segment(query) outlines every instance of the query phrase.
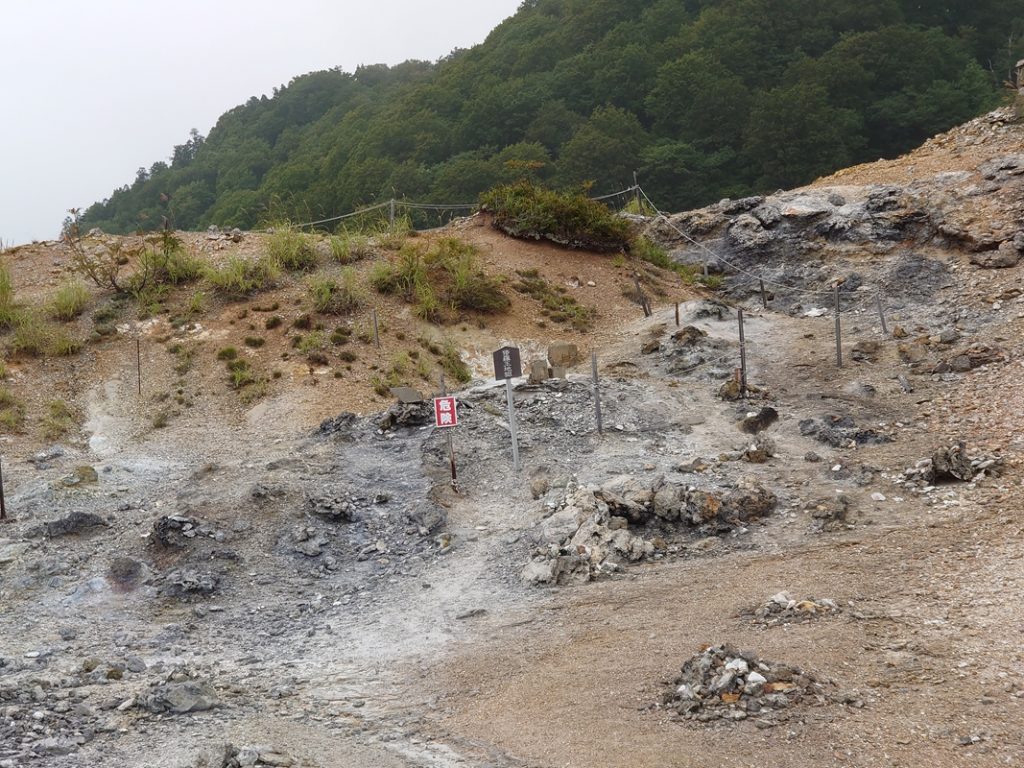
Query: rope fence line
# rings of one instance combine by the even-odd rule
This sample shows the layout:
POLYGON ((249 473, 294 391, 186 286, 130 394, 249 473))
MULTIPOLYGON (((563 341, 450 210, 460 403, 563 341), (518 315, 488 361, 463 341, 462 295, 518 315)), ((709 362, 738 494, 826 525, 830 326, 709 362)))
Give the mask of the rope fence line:
MULTIPOLYGON (((399 208, 416 210, 439 211, 473 210, 479 207, 479 203, 461 203, 447 204, 410 202, 393 198, 387 201, 349 213, 314 221, 291 225, 290 229, 302 229, 341 221, 361 216, 365 214, 386 208, 390 209, 392 213, 399 208)), ((638 184, 610 194, 589 198, 595 201, 602 201, 643 191, 638 184)))

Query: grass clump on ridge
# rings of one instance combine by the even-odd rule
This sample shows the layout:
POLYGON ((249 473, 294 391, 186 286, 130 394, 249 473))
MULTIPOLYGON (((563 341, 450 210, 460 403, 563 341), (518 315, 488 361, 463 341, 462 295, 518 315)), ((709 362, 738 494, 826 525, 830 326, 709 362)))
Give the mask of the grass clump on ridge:
POLYGON ((546 239, 566 247, 602 252, 616 252, 628 249, 633 236, 632 228, 629 222, 613 213, 608 207, 587 197, 583 191, 558 192, 524 181, 498 186, 481 195, 481 206, 494 216, 494 225, 511 236, 521 238, 546 239))
POLYGON ((213 291, 229 298, 239 299, 273 287, 280 278, 281 271, 277 262, 269 256, 263 256, 255 260, 247 260, 236 256, 231 258, 222 267, 211 267, 206 270, 205 278, 213 291))
POLYGON ((51 301, 49 309, 50 315, 56 319, 67 322, 79 317, 87 307, 90 297, 88 289, 81 281, 74 280, 63 283, 51 301))
POLYGON ((319 313, 338 315, 350 313, 362 306, 365 301, 365 297, 357 282, 356 272, 351 268, 347 267, 342 270, 340 280, 328 279, 317 279, 312 282, 309 290, 313 303, 314 309, 319 313))
POLYGON ((270 258, 284 269, 290 271, 308 271, 317 268, 319 260, 311 238, 285 225, 275 229, 268 239, 268 251, 270 258))

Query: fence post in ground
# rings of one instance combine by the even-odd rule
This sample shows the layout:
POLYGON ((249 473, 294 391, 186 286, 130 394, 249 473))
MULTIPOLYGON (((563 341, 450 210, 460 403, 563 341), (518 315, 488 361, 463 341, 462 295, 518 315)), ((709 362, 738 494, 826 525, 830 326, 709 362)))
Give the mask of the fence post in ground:
POLYGON ((381 346, 380 342, 379 333, 379 326, 377 312, 376 307, 372 311, 372 315, 374 334, 374 338, 375 344, 378 350, 379 350, 381 346))
POLYGON ((5 521, 7 518, 3 483, 2 466, 0 466, 0 521, 5 521))
POLYGON ((396 210, 396 201, 392 198, 389 202, 389 221, 390 229, 393 230, 395 226, 396 210))
POLYGON ((747 370, 745 341, 744 314, 742 309, 738 309, 739 340, 740 354, 740 395, 745 398, 747 394, 747 370))
POLYGON ((592 371, 595 405, 597 428, 599 435, 603 435, 603 425, 601 407, 599 384, 598 365, 596 349, 592 353, 592 371))
POLYGON ((834 290, 835 333, 837 366, 843 368, 842 351, 841 328, 841 307, 839 287, 837 285, 834 290))
POLYGON ((881 291, 876 292, 876 303, 883 335, 888 336, 887 324, 882 302, 881 291))
POLYGON ((767 310, 768 306, 768 301, 764 281, 763 279, 759 279, 760 296, 762 301, 763 309, 767 310))

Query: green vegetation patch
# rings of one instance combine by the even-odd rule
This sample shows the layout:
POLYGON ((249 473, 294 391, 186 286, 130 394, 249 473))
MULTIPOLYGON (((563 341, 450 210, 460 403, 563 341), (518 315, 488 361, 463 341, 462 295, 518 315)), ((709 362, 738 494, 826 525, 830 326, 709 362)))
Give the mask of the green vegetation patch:
POLYGON ((510 304, 500 282, 484 273, 478 266, 476 248, 455 238, 442 238, 430 247, 408 242, 400 251, 396 261, 376 264, 371 276, 371 284, 381 293, 398 296, 415 305, 416 314, 423 320, 438 323, 451 319, 460 311, 473 311, 483 313, 499 313, 507 310, 510 304))
POLYGON ((207 269, 205 277, 213 291, 228 298, 239 299, 274 287, 282 274, 277 262, 267 255, 254 260, 248 260, 236 256, 229 259, 227 263, 218 268, 212 267, 207 269))
POLYGON ((618 216, 603 204, 590 199, 583 191, 569 192, 557 192, 526 181, 496 187, 481 196, 481 205, 494 216, 494 226, 515 238, 546 239, 566 247, 601 252, 617 252, 628 248, 633 236, 632 227, 628 221, 618 216))
POLYGON ((62 284, 51 301, 49 309, 51 316, 59 320, 67 322, 73 320, 81 315, 87 306, 90 299, 88 288, 80 281, 72 280, 62 284))
POLYGON ((516 273, 519 279, 512 285, 515 290, 540 302, 542 306, 542 314, 553 321, 566 324, 578 331, 585 331, 591 328, 597 316, 596 308, 586 306, 579 303, 562 289, 554 287, 536 270, 521 270, 516 273))

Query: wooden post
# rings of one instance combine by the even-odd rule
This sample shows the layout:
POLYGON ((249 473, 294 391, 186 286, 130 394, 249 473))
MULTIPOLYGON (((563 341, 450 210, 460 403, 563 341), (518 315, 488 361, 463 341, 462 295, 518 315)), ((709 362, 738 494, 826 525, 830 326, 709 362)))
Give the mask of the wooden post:
POLYGON ((676 327, 680 327, 680 311, 679 302, 675 302, 675 323, 676 327))
POLYGON ((2 470, 2 461, 0 461, 0 521, 6 521, 7 519, 4 490, 2 470))
POLYGON ((841 308, 839 288, 837 285, 834 290, 835 333, 837 366, 843 368, 842 353, 841 328, 841 308))
POLYGON ((393 230, 395 226, 396 210, 396 202, 394 198, 389 201, 389 228, 393 230))
MULTIPOLYGON (((453 489, 457 494, 459 491, 457 481, 457 470, 452 433, 452 429, 446 430, 448 447, 450 460, 451 484, 453 489)), ((439 373, 440 397, 447 397, 447 392, 444 373, 443 371, 439 373)))
POLYGON ((759 283, 761 299, 762 301, 763 309, 767 310, 768 306, 768 303, 766 291, 763 279, 759 279, 759 283))
POLYGON ((639 274, 634 275, 636 289, 639 301, 643 311, 644 311, 645 317, 649 317, 653 314, 641 285, 639 274))
POLYGON ((876 295, 876 302, 883 335, 888 336, 887 324, 883 307, 880 290, 876 295))
POLYGON ((142 392, 141 371, 141 342, 139 337, 136 338, 137 364, 137 387, 138 393, 141 397, 142 392))
POLYGON ((374 331, 374 338, 375 344, 378 350, 379 350, 381 346, 380 342, 379 333, 379 329, 377 311, 375 307, 372 311, 372 315, 374 331))
POLYGON ((739 340, 740 354, 740 396, 745 398, 747 394, 747 372, 744 323, 744 314, 742 309, 738 309, 739 340))
POLYGON ((592 353, 592 372, 594 393, 597 428, 599 435, 603 435, 603 425, 601 407, 599 382, 597 354, 595 349, 592 353))
POLYGON ((506 379, 506 389, 510 432, 511 434, 514 469, 517 474, 520 470, 519 449, 514 404, 512 378, 506 379))

